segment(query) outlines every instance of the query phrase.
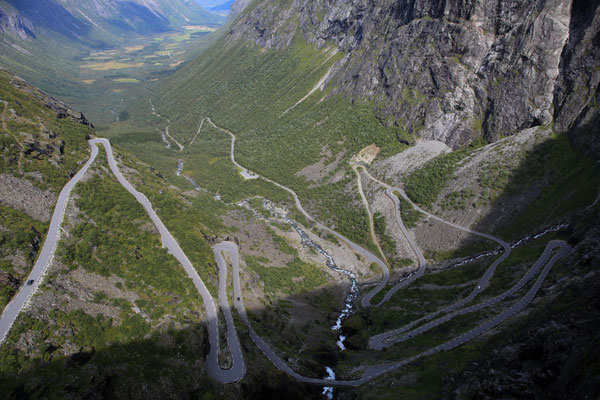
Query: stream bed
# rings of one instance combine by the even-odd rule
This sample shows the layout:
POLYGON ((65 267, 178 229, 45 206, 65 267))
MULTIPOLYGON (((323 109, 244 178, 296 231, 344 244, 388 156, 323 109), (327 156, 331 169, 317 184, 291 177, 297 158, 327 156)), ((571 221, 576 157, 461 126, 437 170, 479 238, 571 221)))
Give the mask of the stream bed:
POLYGON ((183 173, 184 161, 179 159, 178 163, 176 173, 177 176, 181 176, 187 180, 193 185, 194 189, 198 191, 202 191, 203 190, 199 187, 194 179, 188 176, 181 174, 183 173))
MULTIPOLYGON (((326 260, 325 265, 332 270, 347 276, 351 282, 350 289, 345 299, 343 308, 335 323, 330 329, 340 332, 342 328, 343 321, 348 318, 354 309, 354 302, 358 296, 359 291, 356 279, 356 275, 352 272, 339 267, 335 262, 332 256, 327 252, 318 244, 313 241, 308 235, 296 222, 289 218, 287 214, 279 213, 275 210, 273 203, 266 199, 263 202, 263 208, 272 214, 281 218, 297 232, 301 238, 302 244, 313 249, 325 257, 326 260)), ((331 367, 327 366, 325 368, 327 374, 323 379, 331 380, 335 379, 335 372, 331 367)), ((333 399, 334 387, 323 387, 323 394, 329 399, 333 399)), ((339 332, 337 344, 341 352, 345 349, 344 341, 345 337, 339 332)))
MULTIPOLYGON (((568 221, 552 226, 539 233, 527 235, 509 245, 511 249, 517 248, 531 241, 539 238, 547 234, 561 230, 568 227, 571 223, 568 221)), ((476 255, 477 256, 468 257, 456 263, 452 264, 449 268, 459 267, 465 265, 483 258, 491 257, 499 254, 503 251, 500 249, 496 249, 476 255)))

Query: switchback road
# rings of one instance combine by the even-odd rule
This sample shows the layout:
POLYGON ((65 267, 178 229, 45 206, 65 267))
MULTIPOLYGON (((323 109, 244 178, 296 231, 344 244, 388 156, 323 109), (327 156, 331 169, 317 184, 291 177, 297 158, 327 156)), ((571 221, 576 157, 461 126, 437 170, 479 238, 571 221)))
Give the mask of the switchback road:
POLYGON ((58 240, 61 226, 70 193, 75 185, 80 181, 96 158, 99 144, 104 146, 110 168, 119 182, 144 208, 161 235, 162 244, 181 264, 201 295, 206 309, 209 337, 211 345, 207 360, 207 372, 218 381, 226 383, 238 381, 245 375, 245 366, 229 309, 226 303, 228 298, 220 296, 228 329, 229 346, 233 361, 231 369, 221 369, 218 364, 219 342, 217 310, 211 295, 202 280, 177 242, 155 212, 150 202, 145 195, 137 191, 121 174, 115 161, 110 143, 107 139, 93 139, 89 141, 91 149, 91 156, 84 166, 62 189, 57 202, 48 233, 40 254, 28 279, 34 279, 34 284, 30 286, 24 285, 6 308, 0 319, 0 344, 4 341, 10 329, 20 312, 38 287, 44 274, 51 263, 58 240))
MULTIPOLYGON (((246 314, 239 276, 239 255, 237 245, 228 241, 212 246, 219 269, 219 303, 226 321, 228 346, 233 365, 228 369, 220 368, 218 361, 219 348, 218 319, 215 303, 204 283, 179 245, 155 212, 146 196, 135 189, 120 173, 108 139, 90 139, 91 156, 82 168, 65 186, 60 193, 47 236, 39 256, 29 278, 35 280, 33 285, 23 287, 7 307, 0 320, 0 343, 5 339, 13 323, 39 285, 47 268, 50 264, 59 238, 60 227, 71 190, 87 171, 98 154, 98 143, 104 146, 110 168, 119 182, 144 208, 161 235, 162 243, 181 264, 201 295, 205 305, 209 334, 210 348, 206 363, 208 374, 221 383, 236 382, 244 376, 246 369, 240 345, 229 306, 226 287, 227 277, 227 263, 222 255, 228 253, 232 265, 234 304, 243 322, 248 328, 250 337, 267 358, 280 370, 303 382, 327 386, 358 386, 388 372, 395 370, 420 358, 454 348, 488 331, 519 311, 531 302, 553 265, 572 250, 564 241, 550 241, 542 255, 517 285, 500 295, 475 306, 466 313, 491 305, 495 299, 499 299, 494 304, 516 292, 544 266, 535 283, 523 297, 503 311, 466 332, 441 344, 412 357, 396 362, 366 367, 361 377, 354 380, 332 380, 307 377, 297 373, 254 331, 246 314), (551 252, 557 248, 557 252, 550 258, 551 252)), ((332 230, 314 221, 318 227, 335 235, 371 261, 386 265, 371 253, 332 230)), ((454 227, 497 241, 510 251, 509 245, 492 236, 476 232, 442 220, 422 210, 413 204, 416 209, 431 217, 454 227)), ((303 210, 298 197, 294 191, 266 178, 260 177, 292 194, 300 211, 310 220, 315 220, 303 210)), ((395 191, 410 201, 400 188, 388 188, 387 193, 398 207, 395 191)), ((413 241, 408 239, 420 262, 419 270, 424 269, 424 258, 413 241)), ((493 272, 491 266, 478 283, 486 285, 493 272)), ((397 208, 396 215, 404 234, 408 236, 397 208)), ((389 272, 378 286, 375 293, 387 284, 389 272)), ((413 336, 425 331, 420 327, 412 331, 413 336)), ((484 289, 480 288, 472 293, 473 297, 484 289)), ((235 163, 233 152, 233 139, 231 159, 235 163)), ((500 257, 495 264, 505 258, 500 257)))

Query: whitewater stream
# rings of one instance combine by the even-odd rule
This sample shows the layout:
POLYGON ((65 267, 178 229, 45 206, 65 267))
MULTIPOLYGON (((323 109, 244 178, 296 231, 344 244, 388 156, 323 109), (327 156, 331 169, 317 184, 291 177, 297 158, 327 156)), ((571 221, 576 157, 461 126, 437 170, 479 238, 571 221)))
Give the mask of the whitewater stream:
MULTIPOLYGON (((338 332, 341 332, 343 322, 352 312, 354 308, 353 304, 358 295, 359 291, 356 279, 356 275, 352 272, 344 269, 337 266, 332 256, 327 252, 318 244, 313 241, 307 234, 296 222, 289 218, 287 214, 278 213, 271 201, 265 199, 263 202, 263 208, 272 214, 281 218, 297 232, 301 238, 302 244, 313 249, 325 257, 326 260, 325 265, 332 270, 345 275, 349 278, 351 283, 350 288, 345 300, 343 309, 331 329, 338 332)), ((325 367, 327 375, 323 379, 331 380, 335 380, 335 373, 332 367, 327 366, 325 367)), ((329 399, 333 399, 334 387, 324 387, 323 394, 329 399)), ((339 333, 337 344, 341 352, 345 349, 344 341, 346 337, 339 333)))
MULTIPOLYGON (((552 226, 539 233, 535 234, 528 235, 516 241, 510 245, 511 249, 518 248, 531 241, 537 239, 550 233, 558 231, 567 227, 571 224, 567 221, 562 223, 552 226)), ((494 250, 476 255, 478 256, 469 257, 451 265, 449 268, 459 267, 481 259, 486 258, 500 254, 502 250, 494 250)))
POLYGON ((182 174, 184 165, 184 161, 179 159, 178 163, 176 173, 177 176, 181 176, 187 180, 193 185, 194 189, 198 191, 202 191, 202 190, 198 185, 194 179, 188 176, 182 174))

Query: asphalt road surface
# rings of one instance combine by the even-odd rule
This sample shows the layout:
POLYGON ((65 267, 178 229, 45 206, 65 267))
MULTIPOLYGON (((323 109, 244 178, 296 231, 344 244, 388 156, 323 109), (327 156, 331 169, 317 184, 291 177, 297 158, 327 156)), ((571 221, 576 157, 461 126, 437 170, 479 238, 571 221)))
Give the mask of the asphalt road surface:
MULTIPOLYGON (((493 298, 457 312, 462 313, 471 312, 495 304, 518 291, 543 268, 536 281, 527 293, 513 305, 469 331, 407 359, 391 363, 367 367, 360 378, 355 380, 331 380, 307 377, 297 373, 254 331, 246 314, 239 276, 239 255, 237 245, 231 242, 222 242, 212 247, 219 267, 219 304, 224 315, 227 328, 228 349, 231 355, 232 365, 229 369, 220 368, 218 361, 219 349, 218 319, 216 307, 212 297, 199 275, 177 242, 154 211, 149 200, 126 180, 120 172, 107 139, 90 139, 91 156, 82 168, 65 186, 60 193, 43 247, 28 279, 34 279, 33 285, 24 285, 6 308, 0 319, 0 343, 5 339, 13 323, 39 285, 48 266, 51 262, 59 237, 60 227, 71 190, 87 171, 98 154, 98 143, 104 146, 110 168, 121 184, 143 206, 160 233, 163 245, 181 264, 203 298, 206 310, 210 344, 210 348, 206 363, 209 375, 221 383, 236 382, 244 376, 246 369, 240 344, 235 328, 227 296, 227 263, 222 255, 228 253, 232 265, 234 305, 243 322, 248 328, 251 339, 276 368, 303 382, 327 386, 358 386, 388 372, 395 370, 420 358, 456 347, 488 331, 519 311, 531 302, 553 265, 573 249, 563 241, 550 241, 544 252, 523 278, 509 290, 493 298), (551 257, 552 251, 557 248, 557 252, 551 257)), ((374 255, 336 232, 315 221, 316 226, 335 235, 372 262, 377 262, 384 271, 384 278, 377 287, 363 298, 363 305, 368 306, 373 295, 386 286, 390 274, 383 262, 374 255)), ((510 250, 508 244, 490 235, 481 233, 447 222, 422 210, 413 204, 416 209, 432 218, 462 230, 488 238, 501 244, 507 250, 486 272, 470 296, 475 297, 487 284, 497 264, 507 257, 510 250)), ((388 188, 387 193, 397 206, 396 214, 398 222, 419 260, 419 272, 425 268, 425 261, 416 244, 409 236, 400 217, 398 200, 393 192, 397 192, 410 202, 401 188, 388 188)), ((298 197, 294 191, 266 178, 261 178, 278 186, 292 194, 300 211, 310 220, 315 220, 302 207, 298 197)), ((410 337, 420 334, 434 326, 425 324, 409 332, 410 337)), ((418 277, 410 277, 392 289, 398 290, 418 277)), ((438 325, 448 320, 451 313, 429 323, 438 325)), ((460 301, 445 309, 446 313, 461 307, 464 303, 460 301)), ((381 339, 381 344, 385 345, 384 341, 398 333, 381 339)), ((232 162, 234 143, 232 139, 232 162)), ((248 174, 257 175, 244 169, 248 174)))
POLYGON ((344 242, 353 249, 359 253, 369 262, 374 262, 381 268, 383 276, 381 280, 374 289, 373 289, 362 298, 361 303, 362 307, 369 307, 371 299, 386 286, 389 280, 389 270, 385 262, 384 262, 371 252, 365 249, 361 246, 353 242, 337 232, 323 225, 315 220, 303 207, 297 194, 293 190, 270 179, 259 175, 250 171, 235 161, 235 146, 236 136, 231 132, 214 124, 210 118, 206 120, 217 129, 219 129, 231 136, 232 140, 231 147, 230 158, 233 164, 241 170, 244 177, 251 176, 251 179, 260 178, 290 193, 294 199, 297 209, 310 221, 314 222, 318 228, 332 234, 344 242))
POLYGON ((530 270, 531 275, 538 271, 541 266, 545 264, 544 269, 530 290, 517 302, 497 315, 483 322, 474 328, 437 346, 431 348, 415 356, 396 362, 372 366, 365 369, 361 377, 355 380, 330 380, 303 376, 295 371, 271 348, 269 344, 254 331, 245 311, 243 297, 239 288, 239 257, 237 244, 230 242, 224 242, 217 245, 219 252, 227 251, 231 257, 234 282, 234 304, 242 320, 247 327, 251 338, 264 355, 272 362, 275 367, 302 382, 327 386, 358 386, 410 363, 420 358, 434 354, 438 352, 450 350, 490 330, 522 309, 533 299, 551 268, 557 260, 567 255, 573 249, 566 243, 558 240, 549 242, 544 253, 536 263, 535 267, 530 270), (558 252, 548 261, 549 256, 554 248, 559 248, 558 252), (535 268, 535 272, 531 271, 535 268))
MULTIPOLYGON (((386 342, 390 345, 400 340, 391 340, 392 337, 397 337, 398 334, 408 331, 413 327, 425 321, 430 320, 443 313, 449 313, 460 308, 470 302, 486 288, 498 265, 510 255, 511 249, 509 243, 491 235, 473 230, 444 220, 422 209, 412 202, 401 188, 395 188, 387 187, 386 194, 394 201, 396 208, 396 216, 402 230, 414 251, 418 252, 419 258, 424 260, 422 254, 402 224, 399 209, 400 205, 399 200, 395 193, 397 193, 410 203, 416 210, 433 219, 460 230, 495 241, 503 247, 504 253, 489 266, 480 279, 471 293, 466 297, 446 307, 429 314, 414 321, 400 328, 389 331, 372 337, 369 342, 370 347, 376 349, 381 350, 386 342)), ((432 322, 430 327, 436 326, 452 318, 458 314, 450 316, 445 314, 443 320, 439 319, 437 325, 432 322)), ((415 335, 413 334, 409 334, 400 337, 404 340, 415 335)), ((424 268, 418 270, 416 275, 422 276, 424 268)))
MULTIPOLYGON (((382 365, 368 367, 360 379, 349 381, 319 379, 302 376, 294 371, 271 349, 267 343, 254 332, 246 316, 242 301, 236 307, 249 330, 251 338, 268 359, 280 370, 289 374, 300 381, 328 386, 356 386, 408 364, 421 357, 451 349, 482 334, 516 313, 532 300, 547 274, 556 261, 571 251, 571 247, 564 241, 553 241, 548 243, 544 252, 519 283, 500 295, 464 310, 462 314, 480 309, 495 304, 519 290, 538 272, 542 265, 546 265, 541 275, 527 294, 515 304, 496 316, 460 336, 428 350, 420 354, 398 362, 382 365), (556 246, 561 250, 548 262, 551 252, 556 246)), ((426 265, 424 257, 408 233, 402 221, 399 208, 399 201, 394 192, 398 193, 418 211, 438 221, 457 229, 495 241, 504 248, 504 253, 490 265, 469 296, 443 309, 422 318, 400 329, 375 336, 369 342, 375 349, 380 343, 384 348, 384 341, 424 321, 431 319, 440 314, 456 310, 471 301, 486 287, 494 273, 497 266, 509 256, 511 249, 508 243, 494 236, 467 228, 444 220, 420 208, 409 199, 402 188, 393 188, 369 175, 372 179, 386 187, 386 193, 396 205, 396 217, 402 231, 419 260, 419 268, 416 273, 394 286, 379 304, 389 300, 394 293, 412 282, 423 274, 426 265)), ((368 261, 375 262, 382 268, 384 276, 376 288, 363 297, 361 303, 364 307, 368 307, 373 296, 385 287, 389 280, 389 271, 385 263, 373 254, 340 234, 314 220, 303 208, 298 196, 293 190, 260 175, 250 173, 285 190, 293 196, 297 207, 307 219, 314 222, 319 228, 333 234, 364 256, 368 261)), ((218 127, 208 119, 212 125, 226 132, 232 137, 231 152, 231 161, 242 170, 248 171, 236 162, 234 156, 235 134, 218 127)), ((422 326, 410 332, 408 337, 413 337, 426 331, 432 327, 422 326)), ((451 319, 454 315, 447 315, 430 323, 436 326, 451 319)), ((240 269, 234 266, 234 272, 240 269)))
POLYGON ((40 253, 27 280, 34 280, 32 285, 23 285, 17 293, 6 307, 0 319, 0 344, 4 342, 9 331, 21 310, 25 307, 31 297, 38 287, 47 268, 51 263, 60 235, 60 229, 70 194, 73 188, 85 174, 97 156, 98 150, 94 144, 89 159, 77 174, 73 176, 69 182, 63 187, 58 197, 47 235, 40 253))
MULTIPOLYGON (((233 361, 231 369, 221 369, 218 363, 219 341, 217 311, 213 299, 204 283, 179 245, 152 208, 151 204, 145 195, 137 191, 121 174, 115 161, 109 141, 105 139, 93 139, 89 141, 91 149, 91 156, 84 166, 65 186, 60 193, 47 236, 39 256, 28 279, 34 279, 34 284, 30 286, 24 285, 6 308, 0 319, 0 343, 4 341, 13 323, 39 285, 41 278, 50 264, 59 238, 60 227, 71 190, 84 175, 97 156, 99 143, 104 146, 110 168, 119 182, 144 208, 160 233, 163 246, 180 262, 203 298, 206 310, 210 342, 211 346, 206 363, 209 375, 223 383, 235 382, 243 377, 245 373, 245 366, 230 312, 228 306, 222 307, 228 328, 229 350, 232 356, 233 361)), ((227 301, 226 297, 220 301, 223 306, 227 301)))

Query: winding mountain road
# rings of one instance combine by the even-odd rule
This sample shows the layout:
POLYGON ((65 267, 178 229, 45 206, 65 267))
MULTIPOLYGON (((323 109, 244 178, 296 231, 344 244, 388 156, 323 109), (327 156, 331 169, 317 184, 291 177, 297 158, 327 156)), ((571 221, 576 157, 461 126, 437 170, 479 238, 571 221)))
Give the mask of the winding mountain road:
POLYGON ((170 120, 169 121, 167 118, 168 124, 165 129, 165 132, 166 136, 177 144, 180 150, 178 151, 182 151, 184 150, 184 146, 177 141, 176 139, 171 136, 169 132, 170 120))
POLYGON ((60 229, 70 194, 72 190, 85 174, 97 156, 98 150, 94 144, 91 150, 91 156, 78 173, 73 176, 62 189, 58 197, 47 234, 43 245, 39 255, 27 279, 28 280, 33 280, 33 285, 23 285, 5 308, 0 319, 0 344, 3 343, 7 336, 9 331, 21 310, 27 305, 31 297, 35 292, 39 286, 46 271, 53 258, 58 242, 60 233, 60 229))
POLYGON ((375 288, 363 296, 360 304, 364 307, 369 307, 371 299, 386 286, 389 280, 389 270, 385 262, 369 251, 358 245, 339 233, 322 224, 317 221, 304 209, 296 192, 289 188, 279 183, 250 171, 238 163, 235 159, 235 146, 236 136, 231 132, 213 123, 211 119, 207 116, 207 121, 214 127, 230 135, 232 139, 230 158, 233 164, 242 171, 242 176, 252 176, 246 179, 255 179, 259 178, 276 186, 290 193, 294 199, 297 208, 307 219, 315 224, 318 228, 335 236, 344 242, 351 248, 359 253, 370 263, 374 262, 382 269, 383 275, 382 279, 375 288))
POLYGON ((104 145, 110 169, 119 182, 144 208, 161 235, 162 244, 181 264, 201 295, 206 309, 209 337, 211 345, 207 360, 207 371, 210 376, 223 383, 234 382, 242 378, 246 372, 239 343, 227 302, 227 298, 220 295, 222 308, 228 328, 229 346, 233 361, 231 369, 221 369, 218 364, 219 342, 217 310, 211 295, 204 283, 179 245, 155 212, 150 202, 145 195, 137 191, 121 174, 115 161, 110 143, 107 139, 91 139, 89 143, 91 148, 91 156, 84 166, 62 189, 57 202, 48 233, 40 254, 28 279, 34 279, 34 284, 30 286, 24 285, 6 308, 0 319, 0 344, 4 341, 9 331, 20 312, 25 306, 40 284, 41 280, 52 260, 59 238, 60 230, 69 196, 74 186, 80 181, 96 158, 99 144, 104 145))
MULTIPOLYGON (((157 130, 161 133, 163 141, 164 141, 169 149, 171 145, 170 142, 166 139, 167 137, 177 144, 180 152, 184 150, 184 146, 180 144, 177 140, 170 135, 169 131, 169 127, 171 123, 171 122, 168 118, 164 118, 167 122, 166 129, 165 127, 165 132, 159 131, 161 130, 157 128, 157 130)), ((163 117, 158 113, 156 111, 155 107, 152 102, 150 98, 149 97, 149 102, 151 106, 151 111, 153 116, 154 115, 161 119, 163 119, 163 117)), ((199 129, 198 132, 201 128, 201 125, 199 129)))
MULTIPOLYGON (((457 229, 494 241, 502 246, 504 250, 503 254, 492 263, 486 270, 471 293, 466 297, 457 301, 450 305, 411 322, 403 327, 386 332, 372 337, 369 341, 369 347, 380 350, 390 345, 398 341, 405 340, 427 330, 424 326, 396 340, 391 340, 391 338, 409 330, 415 326, 421 323, 432 319, 443 313, 449 313, 462 307, 473 300, 486 288, 498 265, 506 259, 511 254, 511 249, 510 244, 501 239, 488 234, 476 231, 444 220, 422 209, 412 202, 402 188, 394 188, 388 187, 385 192, 395 204, 397 219, 405 236, 409 242, 414 251, 418 253, 419 259, 424 261, 422 254, 406 230, 401 222, 400 211, 400 203, 398 198, 395 193, 399 194, 407 201, 418 211, 427 216, 438 221, 457 229), (387 346, 383 344, 387 341, 387 346)), ((461 313, 447 314, 443 318, 433 321, 427 325, 429 329, 449 320, 461 313)), ((409 278, 413 281, 418 277, 422 276, 425 267, 418 269, 416 274, 409 278)), ((394 287, 386 295, 392 295, 400 288, 394 287)), ((403 285, 406 281, 401 282, 403 285)))
MULTIPOLYGON (((546 265, 544 271, 530 292, 514 305, 497 316, 466 333, 410 359, 388 365, 369 367, 360 379, 353 381, 346 381, 306 378, 296 373, 275 354, 264 341, 255 334, 246 318, 244 321, 250 330, 252 339, 268 358, 281 370, 304 382, 334 385, 354 385, 363 383, 375 377, 413 361, 418 358, 436 352, 450 349, 485 332, 512 315, 529 303, 541 285, 541 282, 549 270, 559 258, 564 257, 571 249, 569 245, 561 241, 549 242, 547 248, 524 277, 515 286, 498 296, 455 313, 446 315, 414 330, 403 337, 391 339, 398 334, 420 323, 434 318, 438 315, 459 309, 471 301, 486 288, 498 265, 510 255, 511 249, 510 245, 501 239, 488 234, 476 231, 444 220, 422 209, 412 202, 402 188, 394 188, 376 179, 365 170, 369 177, 386 188, 386 193, 395 205, 396 218, 402 231, 419 260, 419 267, 417 271, 390 289, 378 305, 387 301, 398 291, 423 275, 426 265, 423 254, 409 234, 401 219, 399 198, 394 193, 398 193, 418 211, 429 217, 454 228, 494 241, 503 247, 504 253, 490 265, 478 282, 473 291, 466 297, 441 310, 432 313, 401 328, 372 337, 368 343, 372 348, 381 349, 406 338, 415 336, 452 319, 454 316, 476 311, 497 303, 516 292, 540 270, 541 266, 546 265), (548 262, 548 258, 555 246, 561 250, 548 262)), ((312 221, 320 228, 338 237, 369 260, 381 266, 384 276, 376 288, 363 297, 361 303, 364 307, 368 307, 373 296, 387 285, 389 278, 389 271, 385 263, 370 252, 331 229, 319 223, 304 210, 296 193, 291 189, 269 179, 252 172, 252 174, 285 190, 293 196, 297 207, 308 220, 312 221)), ((239 168, 246 171, 248 170, 236 162, 234 152, 236 138, 233 133, 217 126, 208 118, 209 122, 216 128, 228 133, 232 139, 230 160, 239 168)), ((366 201, 364 194, 361 189, 361 197, 366 201)), ((359 175, 359 187, 362 188, 359 175)))
POLYGON ((387 302, 397 291, 405 287, 423 275, 426 268, 426 261, 422 253, 410 235, 403 222, 400 212, 400 206, 399 199, 391 192, 387 189, 386 193, 395 204, 395 214, 397 222, 403 234, 407 240, 411 248, 417 257, 419 266, 416 272, 414 272, 391 288, 385 295, 380 304, 387 302))
MULTIPOLYGON (((0 343, 4 341, 18 315, 38 287, 51 261, 59 239, 60 228, 71 191, 86 173, 98 154, 98 144, 104 146, 110 168, 119 182, 144 208, 161 235, 162 244, 181 264, 201 295, 206 309, 210 346, 206 362, 208 374, 219 382, 225 383, 236 382, 244 376, 246 369, 240 343, 235 328, 228 300, 226 287, 228 267, 223 254, 228 253, 232 265, 234 305, 243 322, 248 328, 251 339, 275 367, 302 382, 326 386, 358 386, 388 372, 395 370, 420 358, 456 347, 488 331, 519 311, 531 302, 553 265, 572 250, 564 241, 550 241, 544 252, 520 282, 499 296, 461 311, 462 313, 471 312, 496 303, 518 291, 544 266, 535 283, 524 296, 510 307, 465 333, 412 357, 396 362, 366 367, 361 377, 354 380, 332 380, 307 377, 299 374, 286 364, 254 330, 246 314, 239 276, 239 247, 233 242, 222 242, 212 247, 219 270, 219 304, 224 315, 227 328, 227 341, 233 364, 229 369, 220 368, 218 361, 219 350, 218 317, 215 303, 204 283, 179 245, 155 212, 146 196, 135 189, 120 173, 108 139, 93 139, 89 141, 91 149, 90 158, 81 169, 62 189, 57 202, 46 239, 29 278, 35 280, 32 286, 24 285, 6 308, 0 319, 0 343), (557 248, 557 252, 550 258, 551 252, 557 248)), ((377 262, 384 270, 384 279, 369 293, 363 298, 363 305, 368 306, 373 295, 385 287, 389 278, 389 272, 385 264, 373 254, 334 231, 317 222, 302 208, 299 198, 293 190, 249 171, 235 162, 234 155, 235 134, 224 130, 232 136, 231 161, 239 168, 251 175, 276 185, 292 194, 299 210, 320 228, 334 235, 362 254, 368 261, 377 262)), ((407 285, 423 273, 425 262, 423 256, 403 225, 400 215, 398 199, 393 192, 398 193, 410 202, 402 189, 388 187, 386 193, 395 202, 397 219, 413 250, 419 259, 419 271, 391 289, 396 290, 407 285)), ((498 264, 507 257, 510 251, 508 244, 492 236, 474 231, 445 221, 413 205, 416 209, 432 218, 462 230, 488 238, 501 244, 507 251, 486 272, 471 295, 472 299, 485 287, 498 264)), ((424 325, 410 332, 413 336, 425 331, 424 325)), ((446 316, 431 322, 442 323, 448 320, 446 316)), ((464 304, 459 301, 451 306, 454 310, 464 304)), ((386 338, 381 337, 381 343, 396 335, 397 331, 386 338)), ((388 291, 387 299, 393 294, 388 291)))
POLYGON ((535 271, 531 272, 532 276, 538 271, 540 266, 545 266, 532 288, 517 302, 505 310, 468 331, 439 345, 429 349, 419 354, 400 361, 367 367, 360 378, 353 380, 332 380, 307 377, 296 372, 254 331, 246 313, 242 294, 236 290, 235 276, 239 274, 239 257, 237 244, 230 242, 223 242, 218 245, 220 251, 226 251, 231 255, 234 281, 235 306, 242 320, 247 327, 251 338, 257 346, 276 368, 302 382, 327 386, 358 386, 374 379, 386 373, 390 372, 408 364, 420 358, 434 354, 438 352, 450 350, 490 330, 522 309, 532 301, 552 266, 561 258, 567 255, 572 249, 568 244, 562 241, 550 241, 544 253, 546 257, 544 259, 540 258, 536 263, 535 271), (549 261, 547 256, 556 248, 560 249, 549 261))
MULTIPOLYGON (((206 361, 208 374, 220 382, 228 383, 237 381, 242 378, 245 373, 245 364, 235 348, 239 348, 239 343, 229 343, 233 361, 231 369, 220 369, 218 362, 219 345, 218 316, 215 304, 211 295, 201 278, 175 239, 153 209, 151 204, 145 195, 137 191, 121 174, 115 161, 109 141, 105 139, 92 139, 89 144, 93 147, 101 143, 105 148, 110 168, 119 182, 144 208, 161 235, 162 244, 181 264, 201 295, 205 306, 211 347, 206 361)), ((230 327, 230 323, 226 318, 227 324, 230 327)), ((224 315, 228 314, 224 308, 224 315)))

